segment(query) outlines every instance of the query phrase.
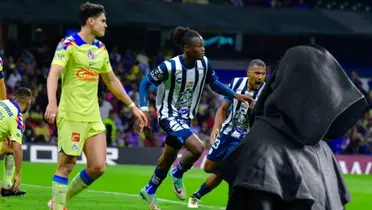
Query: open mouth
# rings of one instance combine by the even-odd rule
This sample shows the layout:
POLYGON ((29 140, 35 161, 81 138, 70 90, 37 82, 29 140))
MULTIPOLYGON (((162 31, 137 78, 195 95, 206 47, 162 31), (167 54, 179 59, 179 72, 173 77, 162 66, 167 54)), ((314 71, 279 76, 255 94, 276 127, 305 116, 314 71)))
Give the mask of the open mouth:
POLYGON ((254 84, 258 86, 260 86, 262 83, 262 81, 256 81, 254 84))

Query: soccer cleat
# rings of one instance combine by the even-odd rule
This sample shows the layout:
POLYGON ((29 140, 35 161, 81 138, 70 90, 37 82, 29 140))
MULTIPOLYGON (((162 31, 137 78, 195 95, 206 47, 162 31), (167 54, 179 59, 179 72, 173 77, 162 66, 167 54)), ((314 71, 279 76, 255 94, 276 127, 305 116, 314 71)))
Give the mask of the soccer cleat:
POLYGON ((1 196, 3 197, 7 197, 16 196, 16 197, 25 195, 26 193, 25 191, 21 190, 17 191, 19 192, 15 192, 11 189, 13 188, 5 189, 7 188, 1 188, 1 196))
MULTIPOLYGON (((54 201, 51 199, 50 199, 47 205, 48 205, 48 206, 50 210, 54 210, 54 206, 53 208, 54 204, 54 201)), ((63 210, 67 210, 66 206, 63 210)))
POLYGON ((193 196, 189 198, 188 208, 199 208, 198 203, 200 200, 194 196, 193 196))
POLYGON ((174 177, 172 172, 173 170, 172 168, 169 172, 169 177, 170 175, 173 190, 178 198, 181 200, 185 200, 186 196, 186 190, 184 186, 183 179, 184 178, 178 178, 174 177))
POLYGON ((140 192, 140 196, 145 200, 147 201, 148 205, 148 209, 151 210, 160 210, 160 208, 157 203, 155 194, 148 194, 145 187, 143 188, 142 188, 140 192))

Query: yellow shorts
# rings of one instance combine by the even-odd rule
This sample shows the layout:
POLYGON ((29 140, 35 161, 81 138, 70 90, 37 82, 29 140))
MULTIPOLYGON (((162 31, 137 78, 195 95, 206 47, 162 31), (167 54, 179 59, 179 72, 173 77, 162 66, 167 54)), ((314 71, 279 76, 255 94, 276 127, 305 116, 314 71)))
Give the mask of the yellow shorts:
POLYGON ((98 134, 105 132, 106 128, 102 121, 96 122, 87 122, 73 121, 69 121, 63 118, 58 118, 57 122, 58 136, 58 151, 60 152, 62 151, 66 154, 72 156, 80 156, 84 146, 85 141, 89 138, 98 134))

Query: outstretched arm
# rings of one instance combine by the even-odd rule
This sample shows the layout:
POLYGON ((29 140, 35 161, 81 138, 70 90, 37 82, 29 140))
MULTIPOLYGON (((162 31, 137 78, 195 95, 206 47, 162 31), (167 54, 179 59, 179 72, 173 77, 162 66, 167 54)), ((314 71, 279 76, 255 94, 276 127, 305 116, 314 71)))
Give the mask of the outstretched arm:
POLYGON ((147 77, 143 78, 140 84, 139 90, 140 100, 140 109, 143 111, 147 111, 149 110, 148 105, 148 91, 151 85, 152 85, 150 81, 149 81, 147 77))
POLYGON ((235 94, 236 94, 233 90, 227 87, 219 81, 217 79, 214 83, 210 84, 211 89, 215 92, 219 94, 223 95, 230 98, 235 98, 235 94))
POLYGON ((254 101, 254 99, 249 96, 237 93, 235 93, 232 89, 228 88, 219 81, 210 62, 208 62, 208 70, 207 74, 206 83, 209 84, 212 90, 222 95, 233 98, 237 99, 238 101, 245 102, 253 103, 254 101))
POLYGON ((110 91, 120 100, 125 104, 130 107, 134 115, 144 123, 144 126, 147 126, 148 124, 147 118, 145 116, 136 106, 130 97, 129 97, 120 81, 119 80, 112 71, 107 72, 109 73, 102 73, 101 75, 103 79, 104 82, 110 91))

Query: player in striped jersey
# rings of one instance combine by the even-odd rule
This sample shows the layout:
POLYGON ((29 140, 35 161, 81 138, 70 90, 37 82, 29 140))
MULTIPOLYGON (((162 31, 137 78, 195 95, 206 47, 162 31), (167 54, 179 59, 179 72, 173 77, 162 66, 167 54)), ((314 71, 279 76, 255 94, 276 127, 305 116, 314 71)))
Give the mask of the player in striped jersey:
MULTIPOLYGON (((215 123, 211 135, 210 142, 212 146, 207 157, 204 167, 204 170, 209 174, 216 163, 230 154, 249 131, 249 117, 250 107, 246 106, 246 104, 226 96, 224 101, 219 108, 215 117, 215 123), (231 110, 227 118, 226 118, 229 108, 231 110), (222 126, 221 135, 220 132, 221 125, 222 126)), ((247 77, 233 79, 229 85, 230 88, 239 93, 251 95, 255 101, 256 101, 262 90, 264 85, 265 85, 264 80, 266 76, 266 65, 262 60, 256 59, 250 62, 247 73, 247 77)), ((211 174, 198 190, 190 197, 188 205, 189 208, 198 208, 198 202, 203 196, 211 191, 221 183, 222 179, 215 174, 211 174)))
MULTIPOLYGON (((210 62, 204 55, 205 51, 203 39, 198 32, 182 27, 177 27, 173 34, 173 39, 176 44, 181 47, 184 53, 167 61, 165 61, 147 75, 142 81, 140 87, 140 97, 141 109, 148 115, 148 89, 152 84, 158 86, 157 99, 158 118, 160 126, 167 134, 165 147, 154 173, 147 186, 141 189, 140 195, 148 202, 149 210, 156 210, 160 209, 156 202, 155 191, 166 177, 171 166, 176 159, 180 149, 183 145, 187 150, 178 164, 176 168, 172 169, 169 174, 171 178, 173 190, 178 198, 182 200, 186 199, 186 194, 183 182, 183 174, 191 168, 193 164, 201 155, 204 149, 203 144, 197 136, 190 131, 190 121, 195 117, 203 89, 205 83, 209 84, 213 91, 231 98, 235 98, 239 101, 252 101, 252 97, 236 93, 219 82, 210 62)), ((136 122, 136 128, 140 130, 141 126, 136 122)))

